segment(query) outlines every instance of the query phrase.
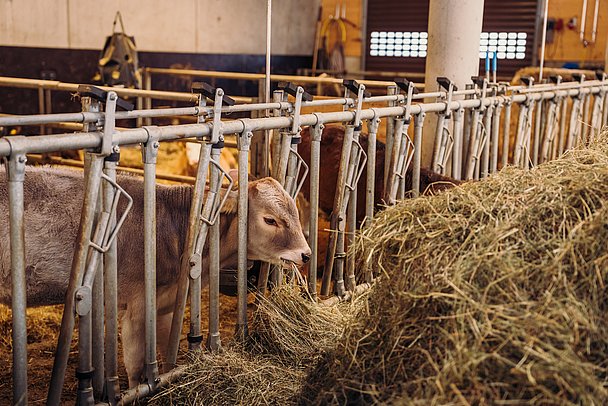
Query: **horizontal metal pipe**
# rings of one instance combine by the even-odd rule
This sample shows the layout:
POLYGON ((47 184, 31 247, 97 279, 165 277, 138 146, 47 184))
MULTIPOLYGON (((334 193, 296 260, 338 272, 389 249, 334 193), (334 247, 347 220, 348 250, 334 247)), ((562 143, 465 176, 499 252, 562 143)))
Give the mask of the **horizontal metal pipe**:
MULTIPOLYGON (((119 97, 146 97, 158 100, 164 100, 183 101, 195 103, 198 99, 198 94, 194 93, 176 92, 153 90, 145 90, 128 88, 124 88, 101 86, 95 86, 101 89, 108 91, 115 91, 119 97)), ((11 87, 36 89, 40 88, 58 91, 77 92, 79 84, 61 82, 57 81, 34 79, 30 79, 10 77, 0 77, 0 87, 11 87)), ((251 103, 254 99, 250 97, 242 97, 234 96, 233 99, 238 102, 251 103)))
POLYGON ((122 395, 121 399, 118 405, 123 406, 132 404, 153 394, 162 388, 166 387, 180 379, 186 373, 186 366, 180 366, 167 373, 160 375, 158 384, 153 388, 147 384, 141 384, 134 388, 130 389, 122 395))
MULTIPOLYGON (((0 139, 0 156, 8 156, 12 152, 11 143, 18 143, 26 153, 41 153, 58 151, 64 149, 82 149, 99 147, 101 143, 102 132, 59 134, 33 137, 17 140, 9 136, 0 139)), ((240 133, 247 129, 253 131, 286 128, 291 127, 292 117, 268 117, 270 118, 245 119, 223 122, 222 129, 224 134, 240 133)), ((206 136, 211 133, 212 124, 194 124, 160 127, 160 141, 206 136)), ((351 122, 356 114, 352 111, 332 112, 300 115, 300 122, 302 126, 334 122, 351 122)), ((114 143, 118 145, 131 145, 147 141, 147 132, 142 129, 130 129, 117 132, 114 137, 114 143)), ((572 89, 553 93, 549 91, 543 93, 524 95, 514 95, 511 100, 516 103, 521 103, 527 99, 534 100, 550 99, 556 96, 575 96, 586 90, 583 89, 572 89)), ((360 119, 365 120, 375 117, 400 116, 405 115, 405 107, 396 106, 361 110, 360 119)), ((481 99, 472 99, 453 101, 447 106, 448 110, 454 110, 458 108, 478 108, 482 103, 486 106, 499 102, 498 96, 481 99)), ((414 115, 424 112, 438 112, 446 110, 446 103, 440 102, 436 103, 416 104, 411 106, 410 114, 414 115)), ((588 88, 588 93, 594 94, 600 91, 600 87, 588 88)))

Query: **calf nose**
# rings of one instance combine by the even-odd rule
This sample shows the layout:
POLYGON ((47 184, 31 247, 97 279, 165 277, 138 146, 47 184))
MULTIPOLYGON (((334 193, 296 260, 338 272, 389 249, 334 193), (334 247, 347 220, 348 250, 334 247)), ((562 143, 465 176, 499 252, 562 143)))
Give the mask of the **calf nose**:
POLYGON ((301 256, 304 263, 305 263, 309 262, 310 258, 310 255, 303 253, 302 252, 301 256))

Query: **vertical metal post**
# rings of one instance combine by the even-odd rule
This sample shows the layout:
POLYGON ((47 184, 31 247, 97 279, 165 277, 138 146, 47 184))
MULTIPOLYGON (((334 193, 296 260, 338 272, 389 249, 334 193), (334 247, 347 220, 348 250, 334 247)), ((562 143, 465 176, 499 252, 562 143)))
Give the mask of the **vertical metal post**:
MULTIPOLYGON (((100 260, 93 284, 92 291, 92 298, 93 302, 92 311, 92 348, 99 350, 92 351, 93 378, 92 380, 94 399, 101 399, 103 395, 104 381, 104 351, 100 350, 104 348, 104 298, 103 262, 100 260)), ((99 195, 99 207, 103 206, 103 195, 99 195)))
MULTIPOLYGON (((585 102, 581 105, 582 111, 582 116, 580 122, 581 129, 580 132, 580 144, 586 145, 589 141, 591 132, 589 124, 591 121, 590 115, 591 113, 591 93, 589 89, 588 93, 583 96, 583 101, 585 102)), ((586 90, 581 88, 579 91, 583 92, 586 90)))
POLYGON ((508 162, 510 138, 511 112, 512 108, 512 103, 511 99, 507 99, 505 103, 505 115, 503 125, 502 148, 502 154, 501 163, 503 168, 507 166, 508 162))
POLYGON ((13 404, 18 405, 28 405, 27 382, 27 341, 26 318, 26 276, 25 272, 26 262, 25 258, 24 217, 24 188, 26 156, 18 150, 13 152, 7 162, 9 209, 10 237, 11 279, 11 292, 12 326, 13 366, 13 404))
MULTIPOLYGON (((220 273, 220 219, 219 217, 209 229, 209 327, 209 333, 207 341, 207 348, 212 351, 219 351, 221 347, 221 340, 219 328, 219 295, 220 273)), ((212 145, 211 152, 211 159, 219 165, 221 150, 223 146, 223 141, 212 145)), ((214 190, 219 180, 218 175, 219 169, 213 164, 210 169, 210 190, 214 190)))
POLYGON ((159 381, 159 374, 156 356, 156 316, 157 312, 156 307, 156 167, 159 145, 160 128, 152 127, 144 127, 148 134, 148 140, 142 147, 142 159, 144 166, 144 222, 143 226, 144 244, 144 266, 145 328, 145 374, 149 387, 154 388, 159 381))
POLYGON ((568 136, 566 130, 567 119, 568 105, 568 98, 564 98, 561 103, 560 114, 559 135, 558 156, 562 154, 565 150, 568 136))
MULTIPOLYGON (((118 335, 118 315, 117 292, 118 287, 117 274, 117 240, 115 239, 110 245, 108 250, 104 256, 104 268, 105 328, 105 384, 106 396, 110 405, 115 405, 120 399, 120 389, 118 375, 118 351, 117 347, 118 335)), ((104 170, 105 174, 110 180, 115 181, 116 177, 116 168, 119 158, 119 154, 113 154, 105 159, 105 166, 104 170)), ((110 212, 111 210, 114 192, 112 186, 109 182, 105 182, 103 188, 103 203, 104 211, 110 212)), ((116 214, 112 213, 110 220, 110 228, 113 228, 116 222, 116 214)))
MULTIPOLYGON (((389 191, 388 189, 389 187, 388 182, 392 159, 392 154, 394 135, 395 123, 395 119, 392 117, 388 117, 386 124, 385 154, 384 175, 383 186, 383 196, 386 196, 389 191)), ((397 85, 392 85, 387 87, 387 95, 398 95, 397 85)), ((391 107, 398 105, 397 101, 387 103, 391 107)))
MULTIPOLYGON (((345 258, 346 272, 345 286, 347 290, 354 291, 356 285, 355 272, 355 257, 353 247, 355 239, 354 238, 357 226, 356 216, 357 214, 357 182, 356 182, 353 189, 350 191, 346 216, 346 228, 348 232, 345 236, 346 243, 349 250, 349 255, 345 258)), ((361 123, 353 130, 353 140, 358 142, 359 140, 361 129, 361 123)), ((355 162, 357 153, 356 148, 351 148, 351 156, 349 162, 355 162)), ((356 174, 352 175, 356 177, 356 174)))
POLYGON ((368 145, 367 154, 368 158, 367 165, 366 193, 365 210, 366 215, 365 220, 365 225, 369 225, 373 219, 375 200, 375 191, 376 163, 377 133, 380 122, 380 118, 374 117, 367 122, 368 130, 368 145))
POLYGON ((311 129, 311 153, 310 176, 310 204, 309 237, 309 245, 311 248, 311 260, 309 266, 308 290, 313 300, 316 300, 317 293, 316 289, 318 258, 318 228, 319 198, 320 144, 324 127, 322 123, 314 125, 311 129))
POLYGON ((567 139, 566 146, 566 150, 572 149, 577 143, 577 139, 579 138, 580 125, 579 121, 581 108, 580 107, 581 101, 580 94, 573 98, 571 111, 570 122, 567 139))
POLYGON ((247 130, 238 135, 237 141, 238 153, 238 203, 237 212, 238 248, 237 271, 237 315, 236 338, 243 341, 248 334, 247 319, 247 253, 248 231, 248 171, 249 151, 253 134, 251 131, 247 130))
POLYGON ((461 106, 454 112, 453 135, 454 141, 452 157, 452 176, 454 179, 461 180, 462 178, 462 155, 463 133, 463 122, 464 110, 461 106))
POLYGON ((492 150, 491 152, 490 173, 496 173, 498 168, 498 160, 499 142, 500 122, 501 112, 502 114, 503 103, 499 102, 495 107, 493 116, 492 129, 491 146, 492 150))
POLYGON ((545 134, 542 146, 539 163, 547 162, 550 158, 550 153, 554 146, 557 141, 555 135, 557 128, 557 107, 558 101, 556 95, 552 100, 549 101, 545 128, 545 134))
POLYGON ((335 289, 339 296, 344 293, 344 288, 343 275, 339 274, 338 266, 345 258, 339 258, 343 250, 339 250, 341 245, 343 248, 343 238, 340 242, 340 235, 343 236, 344 224, 345 219, 340 217, 340 210, 344 203, 346 184, 353 138, 354 126, 346 125, 341 154, 340 164, 337 181, 334 205, 334 211, 331 216, 330 225, 332 232, 329 239, 328 248, 326 254, 324 270, 322 281, 321 294, 327 296, 330 292, 331 283, 335 261, 336 275, 336 287, 335 289))
POLYGON ((424 118, 426 114, 424 110, 415 116, 414 125, 414 151, 413 160, 412 183, 412 192, 414 197, 418 197, 420 194, 420 179, 421 157, 421 150, 423 131, 424 118))
POLYGON ((480 178, 484 178, 489 175, 490 153, 490 138, 492 123, 492 118, 494 107, 491 103, 486 109, 484 113, 484 129, 486 136, 486 140, 483 146, 481 157, 480 174, 480 178))
MULTIPOLYGON (((62 319, 60 330, 47 401, 47 405, 58 405, 60 401, 75 323, 76 291, 82 284, 89 250, 89 244, 92 233, 99 193, 104 159, 104 155, 87 152, 85 156, 85 163, 84 167, 85 179, 84 198, 82 208, 79 231, 76 242, 62 319)), ((89 111, 90 106, 98 104, 87 97, 82 97, 83 111, 89 111)), ((85 375, 89 371, 81 371, 85 375)))
POLYGON ((534 134, 532 149, 532 165, 534 166, 538 165, 539 161, 539 157, 541 134, 541 125, 543 117, 542 113, 543 101, 542 97, 536 104, 534 134))
MULTIPOLYGON (((189 289, 191 270, 190 258, 194 252, 198 231, 204 194, 209 168, 210 157, 212 148, 210 144, 203 140, 199 154, 199 160, 188 220, 188 227, 185 246, 184 250, 185 254, 181 257, 177 296, 173 316, 167 352, 167 363, 171 369, 175 367, 183 322, 184 313, 189 289)), ((190 331, 191 336, 190 341, 197 340, 200 342, 202 336, 194 336, 195 331, 190 331)), ((206 102, 205 96, 200 95, 198 106, 204 106, 206 102)), ((199 123, 205 119, 199 116, 199 123)), ((193 299, 200 302, 200 297, 193 299)), ((191 323, 192 328, 197 325, 191 323)))

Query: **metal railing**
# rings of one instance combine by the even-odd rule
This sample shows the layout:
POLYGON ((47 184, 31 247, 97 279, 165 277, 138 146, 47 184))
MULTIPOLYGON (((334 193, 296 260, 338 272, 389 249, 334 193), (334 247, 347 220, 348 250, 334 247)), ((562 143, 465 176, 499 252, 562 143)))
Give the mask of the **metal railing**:
MULTIPOLYGON (((75 113, 0 117, 0 125, 36 125, 55 122, 83 123, 82 132, 24 137, 11 135, 0 139, 0 157, 6 158, 9 199, 13 325, 13 375, 15 403, 27 403, 26 296, 24 222, 24 188, 26 155, 68 150, 85 149, 84 203, 47 404, 59 404, 76 316, 79 320, 78 404, 88 404, 105 399, 109 404, 127 403, 155 391, 181 375, 182 368, 161 376, 156 366, 155 293, 156 155, 160 143, 190 137, 198 139, 202 144, 189 215, 169 345, 169 365, 175 365, 186 303, 190 292, 191 312, 189 350, 201 349, 201 248, 209 242, 209 330, 206 348, 217 351, 221 345, 219 326, 219 253, 222 248, 217 218, 221 205, 219 187, 227 174, 217 163, 225 135, 236 134, 238 154, 238 338, 247 334, 247 262, 248 168, 252 138, 257 130, 277 131, 275 138, 278 145, 271 161, 274 176, 292 197, 296 195, 307 172, 310 177, 310 245, 312 252, 308 289, 311 297, 317 300, 316 273, 317 269, 320 148, 324 125, 337 122, 345 126, 331 228, 321 295, 337 294, 331 303, 358 291, 353 252, 344 250, 352 235, 344 231, 356 229, 357 184, 363 169, 367 164, 365 211, 370 221, 374 214, 376 138, 381 122, 386 121, 386 133, 384 199, 389 205, 410 195, 417 196, 420 192, 421 148, 423 137, 435 137, 434 171, 460 179, 481 179, 510 163, 527 168, 558 156, 566 149, 588 142, 608 122, 608 81, 603 73, 593 80, 561 83, 558 76, 549 84, 536 85, 528 78, 522 86, 510 86, 476 78, 468 89, 458 90, 447 78, 438 79, 438 91, 419 95, 414 84, 405 80, 390 84, 385 96, 369 96, 364 84, 346 80, 344 97, 316 101, 300 87, 287 83, 274 93, 274 102, 235 105, 220 89, 201 86, 199 92, 188 96, 195 106, 176 109, 144 109, 121 112, 116 110, 119 89, 100 93, 81 88, 82 111, 75 113), (116 290, 117 233, 125 216, 118 217, 115 210, 118 197, 130 199, 116 181, 116 161, 120 145, 141 144, 144 151, 143 213, 145 302, 145 358, 143 368, 146 382, 121 395, 117 377, 116 339, 117 335, 116 290), (115 126, 116 119, 165 116, 188 113, 199 118, 196 124, 157 126, 118 130, 115 126), (309 167, 302 162, 297 150, 302 126, 311 126, 311 158, 309 167), (234 111, 255 111, 259 109, 274 110, 274 117, 226 119, 225 114, 234 111), (103 336, 104 322, 93 311, 105 302, 105 351, 93 351, 92 341, 103 336), (343 105, 342 111, 300 114, 303 106, 343 105), (96 271, 103 256, 107 297, 99 290, 92 298, 100 274, 96 271), (436 130, 431 134, 422 134, 427 114, 436 115, 436 130), (369 134, 367 151, 359 143, 363 124, 367 124, 369 134), (518 106, 516 133, 510 137, 512 107, 518 106), (412 178, 411 194, 405 180, 409 171, 412 178), (370 103, 385 102, 387 107, 366 107, 370 103), (432 103, 414 103, 425 98, 436 98, 432 103), (413 140, 408 129, 413 119, 413 140)), ((270 278, 280 284, 282 270, 265 266, 261 271, 258 294, 263 294, 270 278)), ((363 277, 366 285, 374 280, 373 270, 365 269, 363 277)))

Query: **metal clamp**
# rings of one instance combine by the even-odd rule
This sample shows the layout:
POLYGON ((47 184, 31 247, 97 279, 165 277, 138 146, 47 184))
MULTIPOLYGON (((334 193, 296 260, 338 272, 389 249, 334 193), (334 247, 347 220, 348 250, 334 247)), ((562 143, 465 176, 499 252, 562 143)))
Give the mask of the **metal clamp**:
POLYGON ((295 99, 292 115, 292 128, 291 133, 294 135, 300 133, 300 117, 301 113, 302 101, 313 101, 313 96, 306 92, 302 86, 296 86, 290 82, 280 82, 278 85, 278 89, 282 90, 286 93, 293 96, 295 99))
POLYGON ((344 80, 343 85, 345 88, 345 98, 349 98, 349 93, 356 93, 357 95, 355 112, 355 116, 353 120, 353 124, 355 127, 355 131, 361 131, 361 114, 363 99, 372 96, 366 89, 364 84, 360 84, 354 80, 344 80))
POLYGON ((223 89, 214 87, 204 82, 194 82, 191 88, 193 92, 201 93, 200 94, 214 101, 214 105, 212 111, 212 133, 209 142, 212 144, 216 144, 221 141, 223 141, 221 115, 221 110, 223 105, 231 106, 235 104, 235 100, 225 95, 223 89))
MULTIPOLYGON (((127 206, 114 227, 110 232, 109 237, 102 245, 97 244, 92 241, 89 241, 89 245, 100 253, 106 253, 110 248, 113 242, 116 237, 133 205, 133 198, 120 186, 116 182, 106 175, 102 173, 101 178, 109 183, 115 190, 110 212, 112 214, 117 212, 118 205, 121 195, 127 199, 127 206)), ((108 235, 108 230, 110 226, 109 216, 106 223, 101 226, 105 228, 103 235, 108 235)))

